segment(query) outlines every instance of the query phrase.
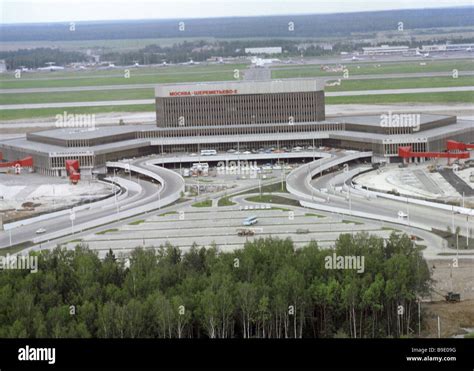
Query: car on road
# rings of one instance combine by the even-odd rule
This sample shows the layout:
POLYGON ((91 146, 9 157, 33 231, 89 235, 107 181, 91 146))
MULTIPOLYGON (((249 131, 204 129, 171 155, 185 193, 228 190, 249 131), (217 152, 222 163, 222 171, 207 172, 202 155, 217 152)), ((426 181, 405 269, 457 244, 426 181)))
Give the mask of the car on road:
POLYGON ((244 151, 243 154, 247 155, 252 153, 249 151, 244 151))
POLYGON ((248 216, 242 223, 242 225, 246 226, 250 226, 255 224, 259 221, 258 220, 256 216, 248 216))
POLYGON ((404 211, 398 211, 398 218, 402 219, 406 219, 408 216, 408 214, 403 212, 404 211))
POLYGON ((217 155, 217 151, 213 149, 204 149, 206 150, 201 150, 201 156, 212 156, 217 155))
POLYGON ((40 229, 36 230, 36 234, 42 234, 46 232, 46 229, 44 228, 38 228, 40 229))
POLYGON ((197 156, 197 153, 192 153, 188 156, 193 156, 191 157, 197 156))

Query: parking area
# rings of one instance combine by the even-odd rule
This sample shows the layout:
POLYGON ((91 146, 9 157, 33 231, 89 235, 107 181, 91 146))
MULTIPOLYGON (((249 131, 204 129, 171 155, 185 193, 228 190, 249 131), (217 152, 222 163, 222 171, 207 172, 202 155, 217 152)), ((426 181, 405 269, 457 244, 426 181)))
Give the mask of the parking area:
POLYGON ((97 251, 102 255, 112 246, 116 253, 126 255, 134 248, 142 246, 149 247, 158 247, 169 242, 185 251, 195 243, 199 246, 209 247, 215 246, 224 251, 242 248, 245 242, 264 237, 291 238, 298 248, 312 241, 317 241, 319 246, 330 249, 341 233, 356 233, 364 231, 387 239, 393 230, 388 228, 383 228, 377 223, 364 223, 339 215, 327 213, 317 213, 301 208, 292 209, 271 205, 260 205, 250 207, 235 206, 225 207, 204 207, 200 208, 188 207, 176 212, 149 217, 138 222, 84 237, 81 241, 75 241, 67 243, 68 248, 72 248, 78 243, 84 243, 90 248, 97 251), (244 221, 249 217, 253 217, 257 220, 255 224, 244 225, 244 221))

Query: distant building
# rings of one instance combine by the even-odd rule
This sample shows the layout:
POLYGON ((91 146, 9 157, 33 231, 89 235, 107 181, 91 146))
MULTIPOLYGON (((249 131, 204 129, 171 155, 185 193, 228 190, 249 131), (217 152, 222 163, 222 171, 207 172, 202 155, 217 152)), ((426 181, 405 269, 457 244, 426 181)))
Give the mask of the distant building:
POLYGON ((427 45, 423 45, 421 49, 422 52, 442 52, 463 51, 470 51, 474 48, 474 44, 472 43, 468 43, 464 44, 449 44, 427 45))
POLYGON ((363 54, 366 55, 385 55, 404 54, 408 53, 410 50, 408 46, 395 46, 383 45, 379 47, 363 47, 363 54))
POLYGON ((328 43, 302 43, 297 45, 297 49, 300 51, 304 51, 311 47, 318 47, 326 51, 332 51, 333 49, 333 45, 328 43))
POLYGON ((257 48, 245 48, 245 53, 248 54, 281 54, 282 52, 282 47, 259 47, 257 48))
POLYGON ((2 73, 6 72, 7 68, 6 69, 6 64, 5 60, 0 60, 0 73, 2 73))

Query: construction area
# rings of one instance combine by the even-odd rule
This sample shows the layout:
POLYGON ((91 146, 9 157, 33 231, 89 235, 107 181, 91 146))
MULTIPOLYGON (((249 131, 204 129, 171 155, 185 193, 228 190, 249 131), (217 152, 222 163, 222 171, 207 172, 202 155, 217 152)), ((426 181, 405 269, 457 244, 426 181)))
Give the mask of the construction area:
POLYGON ((12 173, 8 174, 0 174, 0 212, 3 218, 3 223, 14 221, 67 208, 85 203, 98 201, 114 194, 113 186, 109 184, 95 180, 82 181, 75 184, 68 179, 46 176, 36 173, 25 173, 17 174, 12 173))
POLYGON ((474 207, 474 159, 471 159, 471 151, 474 145, 448 140, 445 152, 413 152, 411 146, 399 146, 399 157, 403 160, 402 164, 387 164, 373 171, 366 172, 354 178, 354 183, 368 189, 404 196, 460 205, 467 207, 474 207))

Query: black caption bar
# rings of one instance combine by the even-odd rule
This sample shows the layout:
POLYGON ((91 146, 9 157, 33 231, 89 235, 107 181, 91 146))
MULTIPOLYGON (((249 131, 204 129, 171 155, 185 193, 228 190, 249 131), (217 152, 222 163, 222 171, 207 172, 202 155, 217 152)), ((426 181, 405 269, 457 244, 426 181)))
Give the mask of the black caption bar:
POLYGON ((37 368, 44 369, 142 369, 148 368, 161 369, 241 369, 245 368, 266 369, 336 368, 407 369, 474 369, 474 339, 295 339, 275 340, 253 339, 242 340, 178 339, 171 340, 155 339, 127 339, 123 340, 79 339, 52 340, 48 339, 0 339, 0 370, 37 368))

